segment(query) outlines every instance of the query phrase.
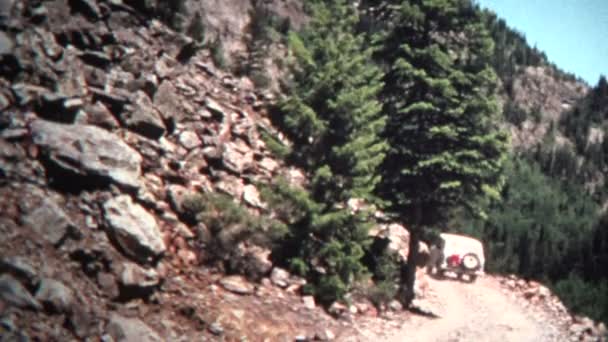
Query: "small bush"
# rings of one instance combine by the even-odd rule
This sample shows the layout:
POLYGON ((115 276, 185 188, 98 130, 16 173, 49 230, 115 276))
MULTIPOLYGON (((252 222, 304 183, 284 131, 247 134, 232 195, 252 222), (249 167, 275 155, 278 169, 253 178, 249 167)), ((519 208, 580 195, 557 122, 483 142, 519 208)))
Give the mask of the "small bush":
POLYGON ((205 27, 202 18, 201 13, 197 11, 191 20, 187 30, 187 33, 190 37, 199 42, 203 42, 205 37, 205 27))
POLYGON ((186 0, 159 0, 155 9, 156 14, 159 18, 163 22, 176 31, 181 32, 184 30, 184 26, 185 16, 187 10, 186 5, 186 0))
POLYGON ((257 88, 264 89, 268 88, 271 84, 271 80, 268 76, 264 71, 256 70, 251 73, 250 78, 253 83, 257 88))
POLYGON ((214 193, 192 195, 183 202, 184 213, 192 217, 194 221, 206 227, 205 241, 202 241, 205 249, 205 261, 227 261, 234 256, 239 243, 246 242, 269 247, 284 235, 286 230, 285 226, 281 223, 266 217, 259 217, 250 213, 245 207, 233 201, 231 197, 224 194, 214 193))
POLYGON ((224 70, 227 69, 228 65, 222 41, 218 36, 210 43, 209 48, 211 55, 212 60, 217 67, 224 70))
POLYGON ((275 137, 266 131, 261 130, 260 137, 265 144, 269 151, 275 156, 281 159, 285 159, 289 156, 291 152, 291 148, 285 145, 275 137))
POLYGON ((377 283, 369 289, 368 288, 367 297, 378 309, 386 305, 392 300, 394 299, 398 291, 398 285, 393 281, 384 280, 377 283))
POLYGON ((513 102, 509 101, 505 103, 503 110, 503 114, 506 121, 514 125, 519 128, 521 128, 521 126, 526 119, 528 115, 526 111, 513 102))

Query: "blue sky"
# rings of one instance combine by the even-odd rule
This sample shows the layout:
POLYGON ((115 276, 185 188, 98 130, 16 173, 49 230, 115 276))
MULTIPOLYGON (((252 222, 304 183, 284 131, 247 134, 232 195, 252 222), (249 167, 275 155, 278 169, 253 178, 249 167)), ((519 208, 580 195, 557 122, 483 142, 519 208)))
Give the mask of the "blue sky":
POLYGON ((535 45, 547 54, 548 58, 562 69, 581 77, 591 85, 596 85, 600 74, 608 76, 608 0, 475 0, 483 7, 493 10, 500 17, 504 18, 509 26, 523 33, 531 47, 535 45))

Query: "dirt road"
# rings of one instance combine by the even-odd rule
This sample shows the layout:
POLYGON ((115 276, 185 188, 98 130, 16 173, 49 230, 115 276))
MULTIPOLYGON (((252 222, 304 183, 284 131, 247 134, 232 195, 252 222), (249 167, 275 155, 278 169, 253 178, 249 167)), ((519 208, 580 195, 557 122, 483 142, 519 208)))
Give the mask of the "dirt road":
POLYGON ((381 337, 368 336, 376 341, 399 342, 466 342, 470 341, 481 342, 544 342, 563 341, 567 338, 558 327, 551 323, 550 319, 544 318, 543 313, 530 308, 526 308, 508 293, 502 290, 498 281, 491 277, 482 277, 474 284, 469 284, 452 279, 429 279, 430 292, 426 299, 420 302, 420 307, 431 315, 413 315, 398 328, 381 337))

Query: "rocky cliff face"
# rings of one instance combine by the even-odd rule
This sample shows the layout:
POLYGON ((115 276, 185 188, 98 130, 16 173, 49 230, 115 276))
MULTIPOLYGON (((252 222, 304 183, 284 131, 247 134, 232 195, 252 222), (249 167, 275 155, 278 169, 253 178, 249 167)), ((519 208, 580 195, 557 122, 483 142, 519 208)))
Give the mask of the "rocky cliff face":
MULTIPOLYGON (((274 270, 272 279, 255 285, 238 276, 224 276, 200 265, 204 227, 189 226, 180 220, 182 200, 192 193, 224 192, 256 216, 264 208, 255 185, 286 173, 287 178, 299 172, 286 168, 272 156, 260 138, 260 130, 275 132, 261 110, 268 97, 255 91, 247 79, 238 79, 215 68, 206 49, 193 49, 193 41, 121 1, 51 1, 2 1, 0 21, 0 160, 0 320, 1 337, 52 340, 100 338, 131 341, 191 340, 212 337, 292 340, 296 335, 333 334, 341 328, 308 299, 303 302, 297 292, 303 281, 274 270)), ((236 2, 204 1, 209 22, 241 32, 247 15, 246 7, 235 11, 236 2)), ((260 274, 270 278, 272 268, 267 250, 243 243, 233 255, 256 259, 260 274)))
MULTIPOLYGON (((568 112, 575 104, 587 94, 589 87, 584 83, 572 80, 559 80, 550 67, 526 67, 514 78, 512 89, 512 101, 529 114, 529 118, 518 127, 514 125, 509 125, 513 147, 527 149, 539 144, 547 133, 552 122, 557 123, 564 113, 568 112)), ((556 137, 559 144, 567 144, 571 143, 562 135, 558 132, 556 137)))

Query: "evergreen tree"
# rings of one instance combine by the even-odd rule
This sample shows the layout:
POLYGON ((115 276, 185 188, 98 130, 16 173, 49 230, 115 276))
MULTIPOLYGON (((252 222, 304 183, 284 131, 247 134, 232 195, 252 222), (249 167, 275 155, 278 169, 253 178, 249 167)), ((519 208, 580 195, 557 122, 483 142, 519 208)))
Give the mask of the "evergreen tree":
MULTIPOLYGON (((497 107, 494 97, 496 77, 488 62, 493 50, 492 41, 484 27, 478 11, 469 1, 447 0, 411 0, 402 2, 395 11, 382 39, 383 47, 379 56, 388 67, 383 95, 389 116, 386 132, 390 148, 382 168, 383 178, 381 193, 388 202, 387 210, 406 225, 411 233, 408 260, 417 260, 419 240, 428 228, 440 223, 451 206, 463 203, 468 205, 475 196, 497 193, 502 165, 506 155, 507 137, 496 126, 497 107)), ((415 280, 415 265, 411 263, 404 269, 405 303, 409 304, 413 298, 413 288, 415 280)))
POLYGON ((292 225, 294 231, 291 237, 298 242, 290 251, 292 264, 313 281, 315 295, 325 303, 343 296, 353 279, 364 273, 365 269, 361 262, 363 250, 370 241, 367 232, 369 224, 364 214, 352 214, 345 204, 351 198, 362 198, 373 201, 372 192, 379 180, 377 169, 383 158, 386 144, 379 136, 386 123, 377 96, 382 87, 380 69, 371 62, 372 50, 365 47, 364 37, 354 32, 358 19, 355 9, 344 0, 309 2, 312 13, 311 23, 299 34, 291 33, 289 37, 291 47, 297 62, 288 96, 281 105, 284 115, 282 124, 295 145, 291 159, 305 169, 312 180, 309 187, 311 205, 307 200, 306 219, 292 225))

